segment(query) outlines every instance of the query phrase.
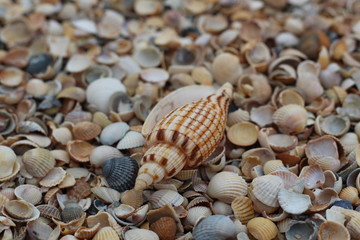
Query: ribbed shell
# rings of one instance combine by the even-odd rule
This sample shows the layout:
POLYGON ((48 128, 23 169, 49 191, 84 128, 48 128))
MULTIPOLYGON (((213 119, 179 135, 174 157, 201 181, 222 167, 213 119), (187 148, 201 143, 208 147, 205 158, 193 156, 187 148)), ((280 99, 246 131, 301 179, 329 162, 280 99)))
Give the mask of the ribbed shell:
POLYGON ((254 217, 255 212, 253 207, 252 202, 249 198, 245 197, 238 197, 231 202, 231 207, 233 210, 235 217, 240 220, 242 224, 245 224, 254 217))
POLYGON ((72 130, 75 138, 78 139, 87 141, 92 139, 96 137, 100 134, 101 130, 101 128, 98 124, 86 121, 82 121, 84 122, 80 122, 75 125, 72 130))
POLYGON ((150 196, 149 201, 153 209, 160 208, 168 204, 175 207, 179 206, 183 203, 184 199, 178 192, 170 190, 159 190, 155 192, 150 196))
POLYGON ((120 239, 116 232, 115 231, 112 227, 104 227, 94 236, 93 240, 118 240, 120 239))
POLYGON ((159 240, 175 239, 175 236, 177 228, 175 220, 173 218, 165 216, 166 217, 162 217, 153 223, 150 224, 150 230, 154 231, 159 237, 161 239, 159 240))
POLYGON ((26 171, 30 174, 35 177, 44 177, 55 165, 55 159, 54 157, 49 150, 41 148, 37 148, 27 151, 23 156, 23 161, 26 171))
POLYGON ((248 222, 247 227, 248 228, 248 232, 257 239, 260 240, 270 240, 276 237, 278 232, 278 230, 276 226, 271 220, 261 217, 256 217, 258 218, 254 218, 248 222))
POLYGON ((61 215, 59 209, 52 205, 46 204, 42 204, 44 205, 39 205, 35 207, 40 211, 41 216, 47 218, 51 219, 54 218, 57 220, 59 220, 61 219, 61 215))
POLYGON ((74 202, 69 202, 65 204, 65 207, 61 213, 61 217, 64 223, 65 222, 69 222, 73 220, 78 219, 80 218, 83 211, 81 207, 78 203, 74 202))
POLYGON ((209 239, 223 240, 235 237, 235 226, 231 220, 227 217, 223 215, 213 215, 206 218, 196 225, 193 231, 193 237, 197 240, 211 240, 209 239))
MULTIPOLYGON (((232 91, 232 87, 228 82, 215 93, 206 98, 183 106, 174 110, 167 115, 158 123, 147 137, 145 147, 147 150, 142 160, 139 175, 146 173, 152 177, 154 182, 158 182, 163 178, 168 178, 174 176, 185 167, 191 168, 195 168, 202 164, 213 152, 220 142, 223 136, 225 127, 228 108, 232 91), (150 162, 155 162, 166 170, 164 176, 157 176, 146 165, 150 162)), ((146 187, 139 182, 138 189, 146 187)), ((146 185, 150 185, 148 181, 146 185)))
POLYGON ((128 157, 122 157, 120 158, 114 158, 106 161, 103 167, 103 175, 105 176, 106 180, 110 187, 120 192, 133 188, 139 167, 135 159, 128 157))

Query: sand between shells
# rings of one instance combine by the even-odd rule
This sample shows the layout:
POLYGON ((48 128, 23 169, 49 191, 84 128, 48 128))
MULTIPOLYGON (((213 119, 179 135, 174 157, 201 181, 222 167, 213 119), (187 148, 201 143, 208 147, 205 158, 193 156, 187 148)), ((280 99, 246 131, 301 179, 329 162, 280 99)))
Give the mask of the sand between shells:
POLYGON ((112 239, 137 240, 214 240, 281 239, 300 240, 360 239, 360 56, 360 5, 358 1, 232 0, 136 0, 132 1, 100 0, 61 1, 55 0, 21 1, 0 0, 0 239, 65 240, 87 239, 102 240, 112 239))

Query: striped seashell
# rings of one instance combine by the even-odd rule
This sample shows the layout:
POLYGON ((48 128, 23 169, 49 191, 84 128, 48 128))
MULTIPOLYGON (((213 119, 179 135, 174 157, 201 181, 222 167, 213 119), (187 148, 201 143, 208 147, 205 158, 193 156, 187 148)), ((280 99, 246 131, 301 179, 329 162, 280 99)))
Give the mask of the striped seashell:
POLYGON ((42 194, 41 190, 37 186, 28 184, 24 184, 17 187, 15 189, 14 193, 17 198, 21 200, 24 200, 30 203, 35 205, 39 203, 42 199, 42 194))
POLYGON ((247 228, 249 233, 256 239, 263 240, 269 240, 274 238, 277 236, 278 230, 276 226, 271 220, 261 217, 257 217, 252 219, 247 223, 247 228))
POLYGON ((87 183, 86 178, 81 178, 77 180, 76 179, 76 184, 70 189, 67 191, 67 195, 69 198, 70 199, 80 200, 85 198, 92 194, 91 190, 90 185, 87 183))
POLYGON ((284 186, 283 180, 280 177, 272 175, 264 175, 266 176, 261 176, 254 179, 251 185, 253 187, 252 192, 257 199, 262 203, 268 206, 273 207, 277 207, 279 206, 278 199, 278 193, 284 186))
POLYGON ((92 122, 85 121, 77 123, 75 126, 74 125, 72 131, 75 139, 77 139, 87 141, 95 138, 99 135, 101 131, 101 127, 97 124, 92 122))
POLYGON ((235 237, 236 232, 236 228, 234 224, 230 219, 229 217, 222 215, 213 215, 204 219, 198 223, 195 227, 193 231, 193 237, 197 240, 215 239, 219 240, 223 240, 230 239, 234 237, 235 237))
POLYGON ((3 181, 5 181, 9 179, 9 176, 13 175, 14 169, 15 164, 17 164, 17 158, 15 153, 10 147, 4 146, 0 146, 0 163, 1 167, 0 176, 0 182, 3 181))
POLYGON ((83 212, 83 211, 81 207, 78 203, 73 201, 68 201, 70 202, 65 203, 65 207, 61 213, 61 218, 63 222, 67 223, 80 218, 83 212))
POLYGON ((159 190, 155 192, 150 196, 149 201, 153 209, 160 208, 168 204, 172 206, 179 206, 183 203, 184 199, 178 192, 170 190, 159 190))
POLYGON ((99 231, 100 227, 100 223, 97 224, 91 228, 89 228, 82 226, 78 229, 76 231, 74 235, 76 238, 81 239, 92 239, 97 232, 99 231))
POLYGON ((175 175, 185 167, 190 168, 195 168, 202 164, 214 151, 223 137, 226 121, 228 107, 232 93, 232 84, 226 83, 215 93, 206 98, 183 106, 174 110, 167 115, 154 127, 152 131, 147 137, 147 141, 145 146, 146 150, 141 162, 141 167, 139 171, 135 186, 135 189, 139 190, 143 189, 152 184, 160 181, 165 178, 169 178, 175 175))
POLYGON ((145 142, 145 138, 143 137, 141 133, 134 131, 130 131, 125 134, 125 135, 119 142, 117 145, 117 147, 119 150, 123 150, 130 149, 143 146, 145 142))
POLYGON ((254 214, 255 214, 252 202, 248 197, 237 197, 236 200, 235 198, 231 204, 231 207, 234 213, 234 216, 241 221, 242 224, 244 224, 248 223, 248 221, 254 218, 254 214))
POLYGON ((124 240, 159 240, 159 239, 158 235, 154 232, 150 230, 144 229, 133 229, 126 231, 123 237, 124 240))
POLYGON ((165 216, 158 219, 158 220, 150 224, 150 230, 154 231, 159 237, 161 240, 164 239, 175 239, 175 237, 177 229, 176 223, 174 219, 171 217, 165 216))
POLYGON ((123 157, 119 158, 114 158, 106 161, 103 167, 103 175, 105 176, 106 180, 110 187, 120 192, 122 192, 133 188, 138 170, 139 169, 138 164, 133 158, 129 157, 123 157))
POLYGON ((74 141, 69 141, 66 146, 66 149, 69 154, 71 157, 73 159, 79 162, 88 162, 92 151, 94 148, 94 146, 87 142, 82 140, 72 140, 74 141))
POLYGON ((40 211, 41 218, 42 217, 44 217, 50 219, 55 218, 53 219, 59 220, 61 219, 61 215, 59 209, 52 205, 46 204, 42 204, 44 205, 39 205, 35 207, 40 211))
POLYGON ((49 150, 41 148, 37 148, 27 151, 23 156, 23 161, 26 171, 30 174, 35 177, 44 177, 55 165, 55 159, 54 157, 49 150))
POLYGON ((186 219, 186 222, 191 225, 194 226, 196 225, 198 221, 211 215, 212 215, 211 209, 209 207, 203 206, 197 206, 190 208, 188 211, 186 219))
POLYGON ((110 124, 103 129, 100 135, 100 140, 102 144, 107 145, 111 145, 123 138, 130 128, 128 124, 124 122, 116 122, 118 123, 114 123, 110 124), (116 134, 113 133, 116 132, 116 134))
POLYGON ((121 194, 117 191, 113 189, 104 187, 92 187, 91 190, 95 196, 101 200, 106 203, 112 203, 120 200, 121 194))

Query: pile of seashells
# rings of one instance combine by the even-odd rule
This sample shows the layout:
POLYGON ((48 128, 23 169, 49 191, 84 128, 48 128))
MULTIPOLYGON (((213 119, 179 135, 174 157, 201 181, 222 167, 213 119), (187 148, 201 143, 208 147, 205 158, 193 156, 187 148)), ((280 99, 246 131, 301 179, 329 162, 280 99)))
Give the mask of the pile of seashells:
POLYGON ((358 240, 360 236, 360 2, 355 0, 45 0, 0 0, 0 240, 65 240, 231 240, 284 240, 358 240))

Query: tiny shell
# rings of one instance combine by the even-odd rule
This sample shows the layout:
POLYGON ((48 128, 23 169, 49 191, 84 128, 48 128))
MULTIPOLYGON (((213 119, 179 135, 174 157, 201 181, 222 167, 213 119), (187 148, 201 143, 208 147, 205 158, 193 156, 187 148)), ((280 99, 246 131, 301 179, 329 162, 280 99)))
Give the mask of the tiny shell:
POLYGON ((142 71, 141 71, 140 75, 143 80, 147 82, 159 84, 164 84, 169 78, 169 73, 166 71, 160 68, 149 68, 142 71))
POLYGON ((117 148, 121 150, 129 149, 143 146, 145 142, 145 138, 143 137, 141 133, 134 131, 130 131, 125 134, 125 135, 119 142, 117 145, 117 148))
POLYGON ((245 197, 238 197, 234 199, 231 204, 231 207, 233 210, 235 217, 240 220, 242 224, 247 224, 249 220, 253 219, 255 214, 252 202, 249 198, 245 197))
POLYGON ((330 115, 323 119, 320 119, 320 126, 322 131, 326 134, 332 135, 335 136, 341 136, 345 134, 349 130, 350 126, 350 121, 348 117, 337 116, 335 115, 330 115))
POLYGON ((99 230, 94 237, 93 240, 105 240, 109 239, 114 240, 118 240, 120 239, 118 235, 112 227, 104 227, 99 230))
POLYGON ((26 171, 35 177, 44 177, 55 165, 55 159, 54 157, 49 150, 41 148, 36 148, 28 151, 23 155, 23 161, 26 171))
POLYGON ((359 195, 358 197, 359 192, 358 192, 357 188, 350 186, 347 187, 342 189, 339 195, 340 198, 346 200, 350 201, 353 204, 357 203, 359 200, 359 195))
POLYGON ((297 221, 291 220, 290 222, 285 233, 286 239, 293 240, 304 240, 313 239, 315 238, 316 230, 316 226, 314 222, 310 221, 297 221))
POLYGON ((101 143, 107 145, 111 145, 123 138, 130 128, 128 124, 124 122, 119 122, 117 123, 113 123, 105 127, 102 131, 100 135, 100 139, 101 143), (115 131, 118 134, 114 134, 115 131))
POLYGON ((23 200, 12 200, 5 203, 2 213, 10 219, 16 222, 24 222, 36 220, 40 215, 40 211, 33 205, 23 200))
POLYGON ((237 197, 244 196, 247 194, 247 185, 244 179, 236 174, 231 172, 220 172, 213 177, 210 181, 208 187, 208 193, 210 197, 219 199, 219 200, 229 204, 237 197))
POLYGON ((121 202, 128 205, 132 206, 137 209, 138 208, 144 203, 144 199, 143 196, 142 191, 137 191, 133 189, 126 191, 121 195, 121 202))
POLYGON ((240 146, 248 146, 252 145, 257 142, 259 128, 255 125, 249 122, 242 122, 235 124, 230 127, 227 133, 227 135, 230 141, 234 144, 240 146))
POLYGON ((99 135, 101 131, 101 127, 97 124, 95 123, 89 122, 83 121, 85 122, 80 122, 75 125, 72 130, 75 139, 76 139, 88 141, 95 138, 99 135))
POLYGON ((204 219, 198 223, 195 227, 193 231, 193 237, 197 240, 215 239, 220 240, 224 240, 230 238, 235 237, 235 226, 233 222, 227 217, 222 215, 213 215, 204 219))
POLYGON ((64 145, 68 144, 66 143, 72 140, 72 135, 71 131, 67 128, 66 127, 62 127, 60 128, 54 129, 52 133, 52 137, 58 142, 64 145))
POLYGON ((294 104, 289 104, 280 108, 274 113, 273 118, 274 122, 279 128, 282 133, 299 133, 303 131, 306 125, 306 123, 308 118, 306 110, 301 106, 294 104))
POLYGON ((59 220, 61 219, 61 215, 59 209, 52 205, 46 204, 42 205, 39 205, 35 207, 40 211, 41 217, 49 218, 50 219, 55 218, 53 219, 59 220))
POLYGON ((122 157, 120 158, 116 158, 110 159, 106 161, 103 167, 103 173, 110 187, 120 192, 130 189, 134 187, 135 181, 139 167, 137 161, 130 157, 122 157))
POLYGON ((197 206, 190 208, 188 211, 186 219, 186 223, 190 224, 190 225, 194 226, 203 218, 205 218, 211 215, 212 215, 212 213, 209 207, 203 206, 197 206))
MULTIPOLYGON (((17 158, 15 152, 10 148, 6 146, 0 146, 0 161, 1 167, 0 178, 0 182, 8 180, 8 179, 14 175, 15 165, 19 165, 17 162, 17 158)), ((17 167, 19 170, 19 166, 17 167)), ((16 175, 17 171, 15 173, 16 175)))
POLYGON ((138 62, 141 67, 148 68, 154 67, 158 66, 161 62, 162 58, 161 52, 157 48, 148 46, 146 47, 141 47, 140 49, 136 49, 134 55, 134 59, 138 62))
POLYGON ((274 238, 277 236, 278 230, 276 226, 273 222, 268 219, 261 217, 251 219, 247 224, 247 227, 248 231, 251 235, 257 239, 262 240, 269 240, 274 238))

